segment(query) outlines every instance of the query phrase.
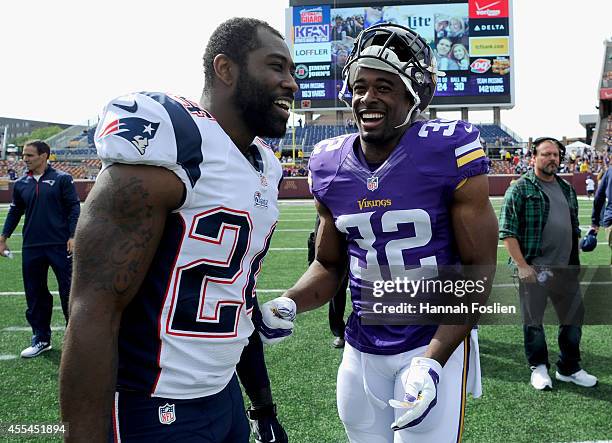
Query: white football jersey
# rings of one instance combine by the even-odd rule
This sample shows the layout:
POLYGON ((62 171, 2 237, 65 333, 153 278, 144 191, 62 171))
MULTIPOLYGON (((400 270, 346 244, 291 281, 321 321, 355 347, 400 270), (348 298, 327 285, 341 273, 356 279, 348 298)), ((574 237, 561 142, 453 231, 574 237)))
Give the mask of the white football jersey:
POLYGON ((261 166, 261 173, 246 159, 210 113, 185 98, 165 94, 144 92, 121 97, 108 104, 96 131, 95 142, 104 169, 115 163, 152 165, 164 167, 174 172, 183 181, 186 191, 183 205, 168 216, 164 232, 154 259, 139 292, 123 313, 119 338, 118 388, 149 392, 152 396, 186 399, 212 395, 222 390, 231 379, 242 351, 254 329, 251 316, 255 295, 255 283, 278 218, 277 197, 283 169, 271 150, 262 140, 254 139, 254 150, 261 166))

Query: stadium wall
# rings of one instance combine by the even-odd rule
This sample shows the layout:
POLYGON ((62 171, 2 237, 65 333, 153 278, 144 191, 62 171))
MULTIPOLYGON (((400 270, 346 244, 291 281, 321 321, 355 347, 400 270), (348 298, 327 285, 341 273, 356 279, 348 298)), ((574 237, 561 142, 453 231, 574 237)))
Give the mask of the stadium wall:
MULTIPOLYGON (((285 177, 281 183, 280 196, 281 199, 306 199, 311 198, 306 177, 285 177)), ((503 196, 511 181, 520 177, 519 175, 489 175, 490 196, 503 196)), ((572 184, 579 195, 586 195, 586 188, 585 181, 588 174, 584 173, 582 174, 561 174, 561 176, 572 184)), ((4 179, 0 179, 0 203, 10 203, 12 194, 13 182, 4 179)), ((95 182, 91 180, 75 180, 75 186, 81 201, 84 201, 95 182)))

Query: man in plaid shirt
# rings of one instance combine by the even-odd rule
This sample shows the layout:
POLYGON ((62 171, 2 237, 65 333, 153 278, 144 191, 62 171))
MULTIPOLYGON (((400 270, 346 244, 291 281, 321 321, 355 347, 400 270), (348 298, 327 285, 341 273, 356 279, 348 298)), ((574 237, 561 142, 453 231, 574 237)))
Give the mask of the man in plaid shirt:
POLYGON ((560 351, 556 374, 557 380, 574 383, 586 387, 596 386, 597 378, 580 368, 580 352, 579 348, 584 310, 577 276, 579 263, 578 241, 580 234, 576 192, 570 184, 555 174, 566 150, 558 140, 546 137, 534 140, 533 153, 535 161, 534 170, 527 173, 506 191, 500 217, 499 237, 503 242, 518 270, 525 350, 528 362, 532 370, 531 383, 536 390, 550 390, 553 382, 548 374, 549 365, 544 330, 542 325, 544 312, 548 297, 553 302, 560 324, 558 336, 560 351))

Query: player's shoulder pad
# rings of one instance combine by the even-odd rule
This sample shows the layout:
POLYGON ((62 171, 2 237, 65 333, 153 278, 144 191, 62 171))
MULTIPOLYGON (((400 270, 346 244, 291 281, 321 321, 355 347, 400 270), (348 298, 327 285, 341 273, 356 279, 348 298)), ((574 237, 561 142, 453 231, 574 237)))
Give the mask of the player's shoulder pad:
POLYGON ((483 157, 484 153, 480 139, 480 133, 477 127, 471 123, 460 120, 433 119, 435 120, 417 121, 410 130, 414 137, 413 141, 418 148, 411 150, 414 162, 424 174, 432 175, 453 176, 458 174, 460 168, 476 158, 483 157))
POLYGON ((358 134, 345 134, 340 136, 323 140, 315 145, 310 156, 308 167, 309 169, 309 182, 312 192, 316 192, 325 189, 331 182, 337 174, 340 167, 353 145, 353 143, 358 134))
POLYGON ((191 185, 195 184, 200 175, 199 165, 202 161, 202 134, 194 118, 198 117, 213 118, 195 103, 181 97, 155 92, 140 92, 122 96, 110 101, 104 109, 102 117, 96 130, 94 139, 98 155, 104 164, 121 163, 161 166, 174 170, 181 167, 188 177, 191 185))

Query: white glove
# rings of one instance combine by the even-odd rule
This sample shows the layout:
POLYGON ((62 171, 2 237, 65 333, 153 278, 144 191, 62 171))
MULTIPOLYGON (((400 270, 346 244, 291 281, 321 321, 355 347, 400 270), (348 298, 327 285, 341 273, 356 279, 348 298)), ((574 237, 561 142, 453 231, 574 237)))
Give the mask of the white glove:
POLYGON ((394 431, 415 426, 422 422, 437 402, 437 387, 440 381, 440 376, 442 372, 442 367, 439 362, 433 359, 422 357, 416 357, 412 359, 410 367, 408 371, 402 375, 402 380, 405 392, 403 401, 399 401, 394 399, 389 400, 389 405, 396 409, 404 409, 407 411, 397 419, 391 426, 394 431))
POLYGON ((262 317, 261 322, 256 322, 256 326, 263 343, 268 344, 274 344, 279 342, 291 335, 294 326, 293 322, 296 315, 296 305, 293 300, 287 297, 281 296, 267 302, 262 305, 261 310, 262 317))

